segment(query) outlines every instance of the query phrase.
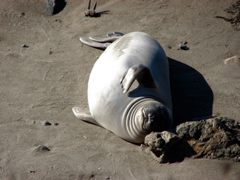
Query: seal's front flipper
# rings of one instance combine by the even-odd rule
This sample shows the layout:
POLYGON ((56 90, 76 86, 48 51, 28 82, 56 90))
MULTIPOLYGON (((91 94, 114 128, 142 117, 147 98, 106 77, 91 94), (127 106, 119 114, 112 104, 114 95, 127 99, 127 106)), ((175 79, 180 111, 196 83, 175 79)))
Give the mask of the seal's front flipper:
POLYGON ((141 87, 150 88, 156 88, 156 83, 155 85, 154 79, 149 68, 141 64, 139 65, 135 65, 128 69, 126 73, 125 73, 120 81, 121 85, 122 83, 123 93, 126 93, 129 89, 133 83, 135 79, 136 79, 141 87))
POLYGON ((80 41, 85 44, 92 47, 100 49, 104 49, 103 50, 107 48, 111 43, 101 43, 95 42, 86 37, 80 37, 80 41))
POLYGON ((86 122, 96 125, 100 126, 100 124, 93 118, 91 114, 83 112, 81 108, 79 107, 73 107, 72 110, 75 116, 80 119, 86 122))

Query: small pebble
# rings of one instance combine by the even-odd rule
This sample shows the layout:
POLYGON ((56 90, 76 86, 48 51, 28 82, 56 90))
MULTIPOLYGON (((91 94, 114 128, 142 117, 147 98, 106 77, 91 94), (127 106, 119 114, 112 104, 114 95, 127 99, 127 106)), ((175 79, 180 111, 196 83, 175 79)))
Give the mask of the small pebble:
POLYGON ((55 126, 58 126, 60 124, 58 123, 54 123, 55 126))
POLYGON ((51 149, 44 145, 40 145, 36 147, 35 150, 35 151, 40 152, 46 152, 51 151, 51 149))
POLYGON ((52 124, 48 121, 45 121, 42 123, 46 126, 50 126, 52 124))
POLYGON ((55 19, 55 22, 61 23, 62 21, 59 19, 55 19))
POLYGON ((25 44, 23 44, 22 47, 25 48, 29 48, 29 46, 25 44))
POLYGON ((188 42, 183 42, 185 43, 180 43, 179 46, 180 49, 185 50, 189 50, 189 47, 187 45, 188 42))
POLYGON ((25 13, 23 12, 22 11, 19 15, 19 17, 21 17, 25 16, 25 13))

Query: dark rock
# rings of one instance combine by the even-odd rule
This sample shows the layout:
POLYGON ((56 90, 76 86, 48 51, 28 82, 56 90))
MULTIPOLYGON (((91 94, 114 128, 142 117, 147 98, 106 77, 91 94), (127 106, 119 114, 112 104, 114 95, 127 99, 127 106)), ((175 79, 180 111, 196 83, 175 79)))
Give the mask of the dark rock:
POLYGON ((192 157, 198 158, 203 157, 214 159, 239 159, 240 155, 240 123, 228 118, 224 117, 217 117, 199 121, 182 123, 177 127, 176 131, 180 137, 188 141, 189 145, 194 149, 197 154, 192 157))
POLYGON ((25 44, 23 44, 22 47, 25 48, 29 48, 29 46, 25 44))
POLYGON ((37 152, 42 152, 40 153, 45 152, 51 151, 51 149, 44 145, 41 145, 37 146, 34 150, 37 152))
POLYGON ((62 21, 59 19, 55 19, 55 22, 61 23, 62 21))
POLYGON ((48 126, 52 125, 51 124, 49 121, 45 121, 44 120, 43 125, 48 126))
POLYGON ((180 43, 179 46, 180 49, 183 50, 189 50, 189 47, 187 45, 188 42, 183 42, 185 43, 180 43))
POLYGON ((160 132, 153 132, 145 137, 144 145, 141 146, 144 151, 152 156, 156 160, 161 163, 182 161, 186 157, 200 158, 221 159, 231 159, 240 162, 240 123, 234 120, 224 117, 218 117, 216 118, 212 118, 199 121, 186 122, 181 124, 177 126, 176 131, 178 135, 166 131, 160 132))
POLYGON ((21 17, 25 16, 25 13, 23 12, 22 11, 19 15, 19 17, 21 17))
POLYGON ((167 131, 162 131, 164 132, 153 132, 146 136, 145 138, 144 145, 141 146, 142 150, 153 158, 160 163, 177 162, 178 162, 182 161, 185 157, 189 157, 193 155, 195 153, 189 145, 179 137, 175 134, 167 131))
POLYGON ((45 0, 46 2, 46 10, 49 15, 52 15, 57 14, 63 10, 66 5, 66 4, 65 0, 45 0))

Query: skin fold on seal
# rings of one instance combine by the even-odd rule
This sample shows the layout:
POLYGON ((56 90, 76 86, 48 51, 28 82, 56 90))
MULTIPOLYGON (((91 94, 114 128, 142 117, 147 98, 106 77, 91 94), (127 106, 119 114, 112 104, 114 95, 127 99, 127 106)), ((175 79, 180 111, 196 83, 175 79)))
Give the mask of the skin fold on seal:
POLYGON ((164 51, 158 42, 146 33, 138 32, 134 32, 124 35, 116 32, 111 34, 108 38, 105 38, 104 42, 111 42, 115 40, 112 44, 108 43, 104 44, 102 39, 97 37, 83 38, 79 38, 82 42, 90 46, 98 48, 106 49, 98 59, 95 64, 91 72, 88 84, 88 102, 90 113, 85 112, 79 107, 73 107, 73 111, 74 115, 84 121, 98 125, 103 127, 125 140, 134 143, 143 143, 145 136, 153 131, 161 131, 170 129, 173 125, 172 114, 172 107, 169 80, 169 72, 168 61, 164 51))

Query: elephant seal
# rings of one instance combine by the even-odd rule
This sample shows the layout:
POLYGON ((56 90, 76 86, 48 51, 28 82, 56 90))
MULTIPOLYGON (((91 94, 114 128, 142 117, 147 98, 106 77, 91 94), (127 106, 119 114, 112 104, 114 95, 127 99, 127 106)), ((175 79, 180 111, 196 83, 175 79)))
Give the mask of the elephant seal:
MULTIPOLYGON (((134 143, 143 143, 146 135, 153 131, 161 131, 170 129, 173 125, 172 114, 172 107, 169 80, 169 74, 168 61, 164 51, 158 42, 146 33, 140 32, 131 32, 119 38, 110 45, 109 45, 96 62, 91 72, 88 84, 88 101, 90 114, 84 112, 78 107, 73 107, 73 112, 75 116, 83 120, 103 127, 125 140, 134 143)), ((82 37, 81 41, 91 46, 91 43, 82 37)), ((92 44, 94 46, 96 42, 92 44)))

